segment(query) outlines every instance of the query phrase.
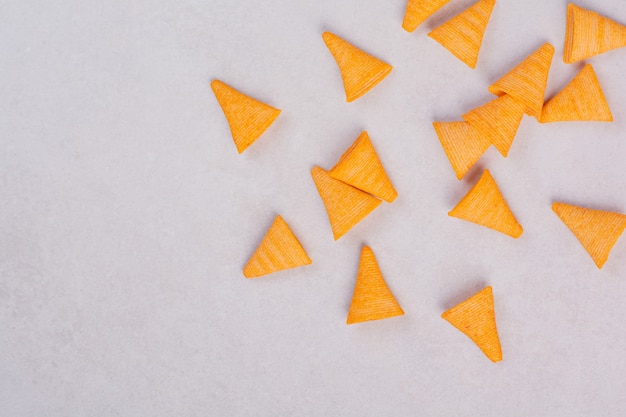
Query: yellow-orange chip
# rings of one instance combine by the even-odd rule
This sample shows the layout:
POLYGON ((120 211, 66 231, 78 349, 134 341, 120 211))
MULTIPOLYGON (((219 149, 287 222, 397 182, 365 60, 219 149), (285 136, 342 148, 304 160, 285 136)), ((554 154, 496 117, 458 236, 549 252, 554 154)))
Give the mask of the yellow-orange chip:
POLYGON ((498 150, 505 157, 507 156, 523 117, 525 108, 524 104, 510 96, 505 94, 463 115, 463 119, 483 134, 498 150))
POLYGON ((479 180, 453 210, 449 212, 449 216, 458 218, 484 226, 508 235, 514 238, 520 237, 523 232, 522 228, 511 211, 489 171, 485 170, 483 174, 479 180))
POLYGON ((321 168, 316 166, 311 170, 311 174, 327 212, 335 240, 339 239, 342 236, 369 214, 373 210, 380 205, 382 201, 352 186, 331 177, 326 171, 321 168))
POLYGON ((591 11, 582 8, 570 3, 567 10, 566 36, 565 40, 563 60, 566 63, 573 63, 582 60, 619 48, 626 46, 626 26, 625 26, 591 11))
POLYGON ((450 1, 451 0, 408 0, 402 25, 403 29, 409 32, 412 32, 429 17, 450 1))
POLYGON ((260 244, 244 268, 243 273, 246 278, 252 278, 295 267, 311 264, 312 262, 302 246, 282 217, 278 214, 273 223, 260 244))
POLYGON ((373 252, 368 246, 362 248, 358 273, 355 285, 353 296, 349 310, 347 320, 347 324, 352 324, 366 321, 383 319, 405 314, 388 287, 380 270, 373 252))
POLYGON ((484 137, 480 132, 465 121, 459 121, 455 122, 433 122, 433 126, 437 134, 443 148, 459 180, 463 178, 491 145, 491 142, 484 137))
POLYGON ((502 360, 502 352, 496 324, 493 294, 492 287, 488 286, 471 297, 443 313, 442 317, 467 336, 476 344, 491 361, 497 362, 502 360))
POLYGON ((576 237, 592 258, 598 268, 601 269, 604 264, 607 260, 611 250, 626 227, 626 215, 618 213, 579 207, 562 203, 556 202, 551 206, 553 210, 576 237))
POLYGON ((323 38, 327 46, 334 58, 339 68, 343 82, 346 95, 346 101, 351 102, 357 99, 369 91, 387 76, 392 70, 392 66, 365 52, 337 36, 329 32, 323 32, 323 38))
POLYGON ((244 151, 261 136, 280 114, 281 110, 272 107, 243 94, 226 84, 218 80, 212 80, 211 86, 228 122, 234 142, 240 154, 244 151))
POLYGON ((525 112, 531 116, 539 118, 541 114, 548 77, 554 52, 554 47, 547 42, 520 63, 496 82, 489 87, 489 91, 494 94, 500 96, 507 94, 526 106, 525 112))
POLYGON ((480 0, 472 6, 430 32, 429 36, 438 42, 458 58, 471 68, 475 68, 482 43, 483 37, 493 8, 495 4, 495 0, 480 0))
POLYGON ((604 121, 609 122, 614 120, 611 111, 601 88, 597 77, 591 65, 587 64, 565 88, 543 106, 540 123, 571 121, 604 121))
POLYGON ((363 131, 352 145, 343 155, 338 162, 329 172, 330 176, 337 179, 384 200, 390 203, 394 201, 397 196, 397 192, 388 177, 366 131, 363 131))

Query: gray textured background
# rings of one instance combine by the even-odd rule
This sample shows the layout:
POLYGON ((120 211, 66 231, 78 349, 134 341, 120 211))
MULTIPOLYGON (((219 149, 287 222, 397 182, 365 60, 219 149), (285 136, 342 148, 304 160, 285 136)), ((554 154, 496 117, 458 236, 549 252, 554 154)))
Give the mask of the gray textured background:
MULTIPOLYGON (((563 0, 497 0, 476 71, 472 71, 425 34, 472 1, 455 0, 411 35, 401 29, 405 0, 252 1, 248 0, 26 1, 4 0, 0 14, 0 416, 455 416, 622 416, 626 414, 626 238, 619 241, 601 272, 549 207, 554 200, 626 212, 626 49, 591 59, 614 114, 615 122, 540 125, 526 116, 506 161, 492 147, 479 164, 490 169, 525 231, 519 240, 446 216, 481 172, 478 167, 466 181, 458 182, 430 125, 433 120, 457 120, 464 112, 491 99, 486 87, 546 40, 557 48, 547 96, 561 89, 581 66, 561 63, 566 4, 563 0), (329 169, 362 130, 367 129, 400 195, 392 205, 384 204, 337 243, 333 241, 326 215, 308 172, 315 163, 329 169), (208 85, 216 77, 284 111, 275 124, 241 157, 234 148, 225 119, 208 85), (371 245, 389 285, 407 314, 403 317, 351 326, 344 325, 362 244, 371 245), (493 285, 504 361, 493 365, 468 339, 439 317, 441 312, 487 284, 493 285), (311 266, 255 280, 245 280, 240 271, 277 212, 287 220, 315 263, 311 266), (338 70, 319 35, 326 29, 334 32, 395 66, 390 76, 362 99, 346 104, 338 70)), ((626 2, 581 0, 577 2, 626 23, 626 2)))

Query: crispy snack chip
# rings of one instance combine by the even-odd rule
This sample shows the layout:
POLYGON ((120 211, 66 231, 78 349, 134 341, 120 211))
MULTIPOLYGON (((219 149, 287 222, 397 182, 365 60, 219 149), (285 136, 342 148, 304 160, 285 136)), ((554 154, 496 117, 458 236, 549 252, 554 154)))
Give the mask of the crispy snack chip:
POLYGON ((546 43, 538 49, 492 85, 489 87, 489 91, 494 94, 500 96, 507 94, 526 106, 525 113, 539 119, 544 101, 544 96, 552 60, 554 53, 554 48, 550 43, 546 43))
POLYGON ((240 154, 256 141, 275 120, 282 111, 272 107, 243 94, 226 84, 218 80, 212 80, 211 86, 228 122, 234 142, 240 154))
POLYGON ((404 312, 396 300, 388 287, 380 270, 373 252, 369 247, 365 246, 362 249, 358 273, 355 285, 353 296, 347 318, 347 324, 352 324, 366 321, 383 319, 403 315, 404 312))
POLYGON ((607 260, 611 250, 626 227, 626 215, 612 212, 590 209, 557 202, 552 204, 552 209, 578 239, 582 245, 592 258, 598 268, 600 270, 607 260))
POLYGON ((450 1, 451 0, 408 0, 402 25, 403 29, 409 32, 412 32, 429 17, 450 1))
POLYGON ((311 174, 327 212, 335 240, 340 238, 383 202, 382 201, 352 186, 331 177, 326 171, 321 168, 316 166, 311 170, 311 174))
POLYGON ((564 49, 563 61, 566 63, 573 63, 582 60, 619 48, 626 46, 626 26, 620 24, 597 13, 582 8, 570 3, 567 9, 566 35, 564 49))
POLYGON ((461 117, 480 132, 493 144, 504 157, 507 156, 516 134, 524 114, 525 105, 507 94, 506 94, 470 111, 461 117))
POLYGON ((484 137, 479 131, 471 126, 468 122, 461 121, 455 122, 433 122, 433 126, 444 150, 459 180, 463 178, 491 145, 491 142, 484 137))
POLYGON ((467 336, 475 343, 492 362, 497 362, 502 360, 502 352, 496 324, 492 286, 488 286, 468 299, 443 313, 442 317, 467 336))
POLYGON ((493 8, 495 4, 495 0, 480 0, 472 6, 430 32, 429 36, 441 44, 453 54, 471 68, 475 68, 477 61, 483 38, 493 8))
POLYGON ((265 275, 282 270, 312 264, 311 260, 287 224, 280 215, 277 215, 270 228, 250 259, 244 268, 243 273, 246 278, 253 278, 265 275))
POLYGON ((590 64, 587 64, 565 88, 544 105, 539 122, 544 123, 570 121, 613 121, 612 114, 594 70, 590 64))
POLYGON ((384 200, 390 203, 394 201, 397 196, 397 192, 386 174, 382 164, 372 144, 367 132, 363 131, 353 144, 342 156, 336 165, 329 172, 330 176, 337 179, 384 200))
POLYGON ((488 170, 485 170, 480 179, 457 205, 453 210, 448 213, 451 216, 475 223, 492 229, 508 235, 514 238, 519 238, 524 231, 514 216, 503 197, 495 181, 488 170))
POLYGON ((392 70, 392 66, 370 55, 339 37, 329 32, 324 32, 322 36, 328 48, 336 61, 340 71, 343 82, 346 95, 346 101, 351 102, 357 99, 369 91, 387 76, 392 70))

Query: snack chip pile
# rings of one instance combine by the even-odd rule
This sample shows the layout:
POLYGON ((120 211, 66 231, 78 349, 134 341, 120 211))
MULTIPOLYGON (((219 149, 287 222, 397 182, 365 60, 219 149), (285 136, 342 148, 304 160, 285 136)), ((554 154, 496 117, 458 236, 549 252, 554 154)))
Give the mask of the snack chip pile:
MULTIPOLYGON (((434 131, 458 179, 462 180, 492 144, 503 157, 508 156, 524 115, 532 116, 540 123, 575 121, 613 121, 613 116, 593 67, 587 62, 573 80, 546 103, 545 92, 555 49, 546 42, 490 86, 488 90, 495 98, 463 114, 458 121, 433 121, 434 131)), ((368 135, 364 130, 329 171, 315 165, 311 170, 311 176, 326 210, 334 239, 339 239, 384 202, 392 203, 398 195, 368 135)), ((626 26, 570 3, 567 8, 563 63, 569 64, 626 46, 626 26)), ((555 202, 551 208, 580 242, 599 269, 605 264, 614 245, 626 227, 626 215, 555 202)), ((489 170, 485 170, 474 186, 448 214, 454 217, 489 228, 518 239, 523 231, 489 170)), ((348 324, 405 315, 384 279, 372 249, 363 245, 351 304, 347 316, 348 324)), ((279 115, 281 111, 250 97, 215 79, 211 86, 228 122, 237 149, 240 154, 258 140, 279 115)), ((431 31, 428 35, 447 49, 470 68, 475 68, 483 40, 496 0, 478 0, 476 3, 431 31)), ((391 73, 393 67, 330 32, 323 32, 322 37, 339 69, 348 103, 363 96, 391 73)), ((472 340, 492 362, 503 360, 496 324, 492 287, 488 287, 443 313, 442 317, 472 340)), ((247 279, 313 263, 284 219, 279 214, 242 271, 247 279)), ((410 33, 451 0, 408 0, 402 27, 410 33)))

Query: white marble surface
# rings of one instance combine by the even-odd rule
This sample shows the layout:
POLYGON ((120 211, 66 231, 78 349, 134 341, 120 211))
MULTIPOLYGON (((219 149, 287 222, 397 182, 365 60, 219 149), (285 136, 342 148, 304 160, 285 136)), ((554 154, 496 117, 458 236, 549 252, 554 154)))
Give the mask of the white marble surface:
MULTIPOLYGON (((472 1, 455 0, 411 35, 400 28, 405 0, 252 1, 248 0, 24 1, 4 0, 0 12, 0 327, 0 414, 4 416, 553 416, 626 416, 626 238, 619 241, 601 272, 549 207, 554 200, 626 212, 626 49, 591 59, 613 111, 615 122, 541 125, 526 117, 507 160, 490 149, 479 166, 490 169, 525 231, 519 241, 446 215, 481 172, 474 169, 468 181, 457 181, 430 125, 433 120, 456 120, 464 112, 490 99, 487 86, 546 40, 557 48, 548 88, 549 97, 565 85, 581 66, 561 63, 566 0, 497 0, 476 71, 470 70, 425 34, 472 1), (314 163, 329 168, 362 130, 367 129, 400 195, 395 203, 382 206, 337 243, 333 241, 326 215, 308 172, 314 163), (209 83, 215 77, 284 110, 276 123, 244 155, 238 155, 209 83), (389 285, 406 312, 403 317, 351 326, 344 325, 362 244, 372 245, 389 285), (486 284, 493 285, 504 360, 494 365, 464 336, 439 317, 442 311, 486 284), (324 30, 331 30, 394 65, 393 73, 378 86, 355 103, 345 103, 338 71, 320 36, 324 30), (287 220, 315 262, 310 266, 255 280, 244 280, 241 269, 277 212, 287 220)), ((581 0, 577 2, 626 23, 626 2, 581 0)))

